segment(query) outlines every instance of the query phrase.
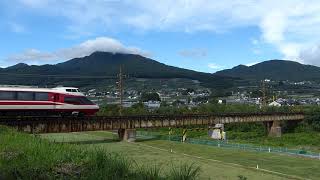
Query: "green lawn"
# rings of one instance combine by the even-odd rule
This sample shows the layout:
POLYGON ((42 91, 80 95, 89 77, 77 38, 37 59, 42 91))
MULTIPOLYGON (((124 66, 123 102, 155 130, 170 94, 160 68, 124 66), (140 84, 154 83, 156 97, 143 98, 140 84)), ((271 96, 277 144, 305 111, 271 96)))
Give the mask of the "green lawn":
POLYGON ((70 142, 75 143, 84 148, 101 148, 109 152, 118 152, 130 157, 139 164, 143 164, 147 166, 161 166, 163 172, 169 171, 172 166, 179 165, 186 162, 190 163, 194 163, 201 166, 201 179, 233 179, 239 179, 239 175, 252 179, 290 179, 288 176, 271 173, 263 172, 264 169, 290 175, 317 180, 320 175, 318 170, 320 166, 320 160, 310 159, 277 154, 273 153, 245 152, 247 151, 227 149, 203 145, 186 144, 159 140, 141 140, 134 143, 120 142, 113 141, 113 135, 109 132, 83 132, 81 133, 72 133, 50 134, 40 135, 44 138, 57 142, 70 142), (259 170, 255 169, 258 164, 259 170), (169 152, 172 147, 173 152, 169 152))
MULTIPOLYGON (((307 132, 283 133, 281 137, 270 137, 260 132, 247 132, 227 131, 227 138, 229 143, 236 143, 261 146, 272 147, 279 147, 291 149, 303 150, 315 152, 320 152, 320 133, 311 131, 307 132)), ((186 135, 190 138, 212 139, 207 136, 208 130, 202 130, 198 131, 194 130, 195 131, 188 131, 186 135)), ((154 131, 149 131, 141 128, 141 131, 152 134, 153 133, 157 133, 163 135, 168 135, 168 128, 161 128, 154 131)), ((173 129, 173 135, 182 135, 182 129, 175 128, 177 129, 173 129)))
POLYGON ((251 144, 264 146, 279 147, 284 147, 292 149, 296 149, 305 150, 316 152, 320 152, 320 133, 318 132, 305 132, 293 133, 289 133, 281 134, 283 135, 279 138, 262 136, 258 136, 249 138, 240 138, 241 134, 246 134, 244 133, 237 133, 233 132, 232 136, 235 137, 238 135, 239 138, 235 138, 231 140, 229 140, 229 142, 238 143, 251 144))

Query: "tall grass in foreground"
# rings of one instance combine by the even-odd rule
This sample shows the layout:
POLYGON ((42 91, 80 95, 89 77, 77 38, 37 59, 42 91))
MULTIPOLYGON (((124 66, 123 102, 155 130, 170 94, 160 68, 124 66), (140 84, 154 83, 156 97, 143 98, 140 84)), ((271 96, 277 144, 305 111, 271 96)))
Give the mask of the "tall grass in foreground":
POLYGON ((189 165, 183 164, 179 167, 172 167, 171 173, 170 177, 173 179, 178 180, 193 180, 197 179, 200 172, 200 167, 198 167, 193 164, 189 165))
POLYGON ((119 154, 109 153, 100 149, 92 150, 82 149, 77 145, 53 143, 27 134, 20 133, 5 127, 0 126, 0 179, 111 179, 115 180, 120 179, 127 179, 131 180, 138 179, 153 180, 164 179, 181 180, 196 179, 199 174, 199 167, 192 165, 181 165, 181 167, 173 167, 170 173, 166 174, 161 174, 161 168, 156 166, 152 167, 146 167, 139 165, 119 154))

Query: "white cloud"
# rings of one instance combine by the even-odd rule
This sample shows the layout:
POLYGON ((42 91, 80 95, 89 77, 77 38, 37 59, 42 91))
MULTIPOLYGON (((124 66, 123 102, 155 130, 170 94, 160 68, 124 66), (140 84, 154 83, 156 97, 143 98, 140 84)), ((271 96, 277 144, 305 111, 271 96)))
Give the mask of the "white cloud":
POLYGON ((273 43, 278 43, 284 40, 284 33, 286 29, 288 19, 284 12, 270 11, 269 13, 265 15, 262 19, 261 25, 260 25, 263 32, 263 37, 266 42, 273 43))
POLYGON ((291 60, 302 61, 299 59, 299 55, 301 51, 301 46, 303 45, 296 43, 282 43, 284 44, 280 44, 279 47, 280 51, 285 55, 284 58, 285 59, 291 60))
POLYGON ((316 65, 320 66, 320 46, 319 44, 302 50, 299 55, 300 59, 307 60, 308 60, 307 63, 310 64, 316 65))
POLYGON ((144 56, 149 56, 150 54, 135 47, 125 46, 120 42, 117 40, 111 38, 105 37, 99 37, 91 40, 88 40, 76 46, 69 48, 58 50, 55 54, 60 55, 65 58, 63 59, 68 59, 76 57, 81 57, 86 56, 94 52, 99 51, 118 53, 139 54, 140 54, 144 56))
POLYGON ((59 1, 41 0, 18 0, 25 9, 31 8, 31 11, 45 14, 49 16, 60 16, 66 18, 71 24, 67 27, 72 33, 89 34, 98 29, 111 30, 120 26, 128 26, 139 31, 174 31, 191 33, 197 31, 211 31, 220 33, 233 28, 249 27, 256 27, 260 29, 261 33, 261 41, 275 47, 279 52, 283 54, 283 58, 291 58, 298 61, 308 63, 315 63, 314 59, 309 59, 311 55, 305 56, 306 48, 315 46, 320 40, 320 0, 314 0, 305 1, 297 0, 260 0, 256 1, 248 0, 226 0, 222 1, 202 0, 176 0, 173 4, 172 0, 129 0, 125 1, 115 0, 93 1, 86 0, 72 1, 63 0, 59 1))
POLYGON ((252 66, 259 63, 260 62, 253 62, 246 64, 246 66, 252 66))
POLYGON ((209 68, 217 70, 217 69, 221 69, 224 67, 214 63, 209 63, 208 66, 209 68))
POLYGON ((20 62, 21 61, 25 62, 41 60, 52 60, 57 58, 54 53, 52 53, 42 52, 36 49, 29 49, 21 53, 13 55, 9 56, 11 57, 6 58, 7 60, 18 61, 20 62))
POLYGON ((117 40, 107 37, 99 37, 94 39, 88 40, 78 45, 68 48, 60 49, 53 52, 45 52, 35 49, 29 49, 21 53, 15 54, 5 58, 7 62, 14 62, 12 63, 21 62, 35 64, 37 64, 42 61, 57 61, 66 60, 74 58, 88 56, 94 52, 99 51, 115 53, 119 53, 138 54, 145 56, 150 56, 150 53, 147 52, 135 47, 126 46, 117 40))
POLYGON ((184 57, 191 58, 202 58, 207 56, 208 55, 208 51, 205 49, 185 49, 187 50, 182 50, 178 52, 178 54, 184 57))

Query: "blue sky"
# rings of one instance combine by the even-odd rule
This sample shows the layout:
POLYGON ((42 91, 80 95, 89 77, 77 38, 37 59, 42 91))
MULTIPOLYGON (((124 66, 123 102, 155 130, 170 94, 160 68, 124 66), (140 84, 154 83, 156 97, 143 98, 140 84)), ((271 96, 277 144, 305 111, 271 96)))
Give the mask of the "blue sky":
POLYGON ((178 0, 174 1, 164 0, 160 1, 152 0, 72 0, 5 0, 0 2, 0 37, 1 42, 0 53, 0 67, 6 67, 21 62, 29 64, 52 64, 68 60, 72 58, 85 56, 95 51, 103 51, 140 54, 170 65, 206 72, 212 72, 242 64, 249 65, 269 59, 288 59, 307 64, 320 65, 320 48, 319 44, 320 34, 320 1, 284 0, 280 2, 273 0, 229 0, 222 1, 208 0, 178 0))

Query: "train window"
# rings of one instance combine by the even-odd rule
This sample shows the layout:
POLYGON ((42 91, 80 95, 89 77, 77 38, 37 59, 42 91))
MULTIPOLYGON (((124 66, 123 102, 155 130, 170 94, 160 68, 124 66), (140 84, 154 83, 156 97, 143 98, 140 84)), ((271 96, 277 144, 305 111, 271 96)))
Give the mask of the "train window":
POLYGON ((34 93, 32 92, 17 92, 17 100, 19 100, 32 101, 34 98, 34 93))
POLYGON ((49 100, 48 93, 42 92, 36 92, 35 95, 35 101, 48 101, 49 100))
POLYGON ((67 92, 80 92, 76 89, 66 89, 67 92))
POLYGON ((16 92, 2 91, 0 91, 0 100, 16 100, 16 92))
POLYGON ((64 102, 68 104, 80 105, 81 104, 81 100, 80 102, 78 97, 67 97, 67 95, 64 99, 64 102))
POLYGON ((85 97, 80 97, 80 100, 82 104, 91 105, 95 104, 89 100, 85 97))
POLYGON ((70 97, 66 96, 64 99, 64 102, 68 104, 81 105, 92 105, 95 103, 93 103, 85 97, 70 97))

